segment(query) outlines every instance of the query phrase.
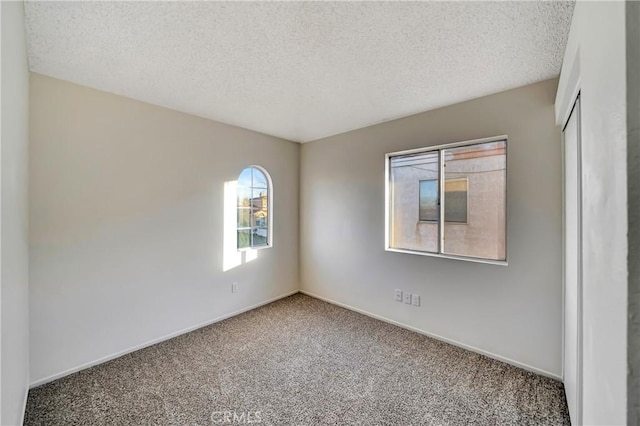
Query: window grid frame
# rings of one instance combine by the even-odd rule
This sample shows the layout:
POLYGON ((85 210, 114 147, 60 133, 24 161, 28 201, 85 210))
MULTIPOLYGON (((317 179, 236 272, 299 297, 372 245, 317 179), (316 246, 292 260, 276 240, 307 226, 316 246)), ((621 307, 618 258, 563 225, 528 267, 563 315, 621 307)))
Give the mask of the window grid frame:
POLYGON ((249 231, 249 245, 246 247, 238 247, 239 240, 236 241, 236 248, 238 252, 253 250, 259 250, 273 247, 273 222, 272 215, 273 207, 272 198, 273 184, 270 174, 263 167, 256 165, 250 165, 242 169, 240 176, 245 170, 249 169, 251 173, 251 182, 250 186, 242 186, 242 188, 248 189, 250 193, 249 203, 251 204, 253 199, 253 191, 257 189, 260 190, 266 190, 267 209, 267 220, 266 227, 262 228, 267 230, 266 244, 258 245, 254 245, 253 227, 254 219, 254 215, 252 205, 246 206, 240 206, 238 200, 238 190, 241 186, 237 184, 236 195, 236 239, 238 235, 238 231, 249 231), (250 226, 246 227, 240 227, 237 215, 240 210, 249 210, 249 222, 250 226), (257 170, 265 177, 266 188, 262 186, 254 186, 254 171, 257 170))

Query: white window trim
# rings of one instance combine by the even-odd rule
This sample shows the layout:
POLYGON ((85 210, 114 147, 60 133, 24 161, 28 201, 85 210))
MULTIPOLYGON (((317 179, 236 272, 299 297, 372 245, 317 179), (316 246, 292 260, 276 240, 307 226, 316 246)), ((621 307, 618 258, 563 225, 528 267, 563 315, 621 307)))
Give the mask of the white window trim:
MULTIPOLYGON (((508 215, 507 202, 505 202, 505 260, 496 260, 454 255, 449 254, 394 248, 390 246, 391 225, 390 222, 391 217, 390 190, 390 162, 391 158, 401 156, 432 151, 440 150, 439 167, 440 194, 444 194, 444 178, 443 180, 444 168, 440 166, 444 163, 444 150, 451 148, 484 143, 503 141, 508 141, 507 135, 502 135, 491 137, 457 142, 431 146, 420 148, 389 153, 385 154, 385 251, 457 260, 501 266, 508 266, 508 215)), ((440 203, 440 214, 439 229, 440 239, 438 249, 439 251, 443 247, 444 229, 444 203, 440 203)), ((505 181, 505 200, 508 200, 507 183, 505 181)), ((508 158, 508 148, 505 154, 506 162, 508 158)), ((505 171, 505 177, 508 172, 508 165, 505 171)))
MULTIPOLYGON (((272 216, 273 208, 273 184, 271 176, 265 168, 261 166, 253 164, 254 165, 249 165, 243 168, 240 173, 246 169, 253 168, 260 170, 265 176, 267 180, 268 188, 267 200, 268 206, 267 205, 268 214, 267 244, 259 246, 252 246, 241 248, 237 248, 237 252, 242 252, 254 250, 261 250, 273 247, 273 214, 272 216)), ((246 228, 238 228, 236 218, 236 239, 237 237, 237 230, 244 229, 246 228)), ((236 215, 239 207, 236 204, 236 215)), ((236 242, 236 248, 237 246, 237 240, 236 242)), ((237 201, 237 194, 236 199, 237 201)))

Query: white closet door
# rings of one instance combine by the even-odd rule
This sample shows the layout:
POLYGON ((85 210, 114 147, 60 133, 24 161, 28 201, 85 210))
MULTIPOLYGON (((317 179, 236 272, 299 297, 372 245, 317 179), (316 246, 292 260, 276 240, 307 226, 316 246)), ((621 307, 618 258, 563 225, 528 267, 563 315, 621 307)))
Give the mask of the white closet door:
POLYGON ((578 99, 563 132, 564 140, 564 288, 564 384, 570 416, 573 425, 580 425, 581 397, 581 302, 582 298, 581 231, 581 160, 580 137, 580 103, 578 99))

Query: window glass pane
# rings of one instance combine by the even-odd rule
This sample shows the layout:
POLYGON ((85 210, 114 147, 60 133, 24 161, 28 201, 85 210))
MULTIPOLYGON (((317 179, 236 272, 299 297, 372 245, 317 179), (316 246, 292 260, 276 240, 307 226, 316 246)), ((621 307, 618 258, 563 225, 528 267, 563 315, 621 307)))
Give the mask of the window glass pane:
POLYGON ((250 228, 251 226, 251 209, 247 208, 238 208, 237 213, 238 211, 237 226, 239 228, 250 228))
POLYGON ((250 207, 250 203, 252 195, 252 193, 251 188, 238 186, 237 188, 238 200, 238 207, 250 207))
POLYGON ((252 195, 251 204, 255 211, 266 210, 267 206, 267 202, 268 192, 265 188, 252 188, 252 195))
POLYGON ((267 179, 265 175, 259 169, 253 168, 253 181, 252 185, 255 189, 255 187, 262 188, 267 188, 268 186, 267 179))
POLYGON ((248 228, 247 230, 238 230, 237 233, 237 239, 238 247, 239 249, 251 247, 251 232, 248 228))
POLYGON ((268 194, 266 189, 260 188, 254 188, 253 191, 252 203, 253 209, 253 242, 254 246, 267 245, 268 229, 268 194))
POLYGON ((445 193, 443 199, 445 214, 443 253, 457 255, 498 260, 506 260, 505 216, 506 196, 506 141, 499 141, 447 149, 444 150, 445 193))
POLYGON ((241 173, 238 179, 237 187, 244 187, 248 188, 252 186, 252 169, 254 168, 245 168, 241 173))
POLYGON ((268 239, 267 228, 265 227, 257 227, 253 229, 253 245, 254 247, 259 246, 263 246, 268 244, 268 239))
POLYGON ((437 221, 439 216, 438 189, 438 180, 423 180, 419 182, 419 189, 420 221, 437 221))
POLYGON ((421 220, 437 220, 438 209, 434 207, 434 200, 437 204, 439 188, 438 181, 439 171, 439 153, 435 151, 416 155, 393 157, 389 160, 390 171, 390 214, 391 218, 389 239, 391 248, 433 252, 438 252, 439 242, 439 226, 437 222, 421 220))

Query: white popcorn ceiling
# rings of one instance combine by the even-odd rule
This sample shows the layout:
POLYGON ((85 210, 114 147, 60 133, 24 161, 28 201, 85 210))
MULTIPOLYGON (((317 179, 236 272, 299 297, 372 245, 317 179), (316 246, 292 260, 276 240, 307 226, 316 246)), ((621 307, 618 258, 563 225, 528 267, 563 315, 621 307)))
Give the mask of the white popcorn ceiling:
POLYGON ((150 2, 25 2, 30 67, 32 71, 147 102, 299 142, 308 141, 558 76, 574 7, 573 2, 150 2))

